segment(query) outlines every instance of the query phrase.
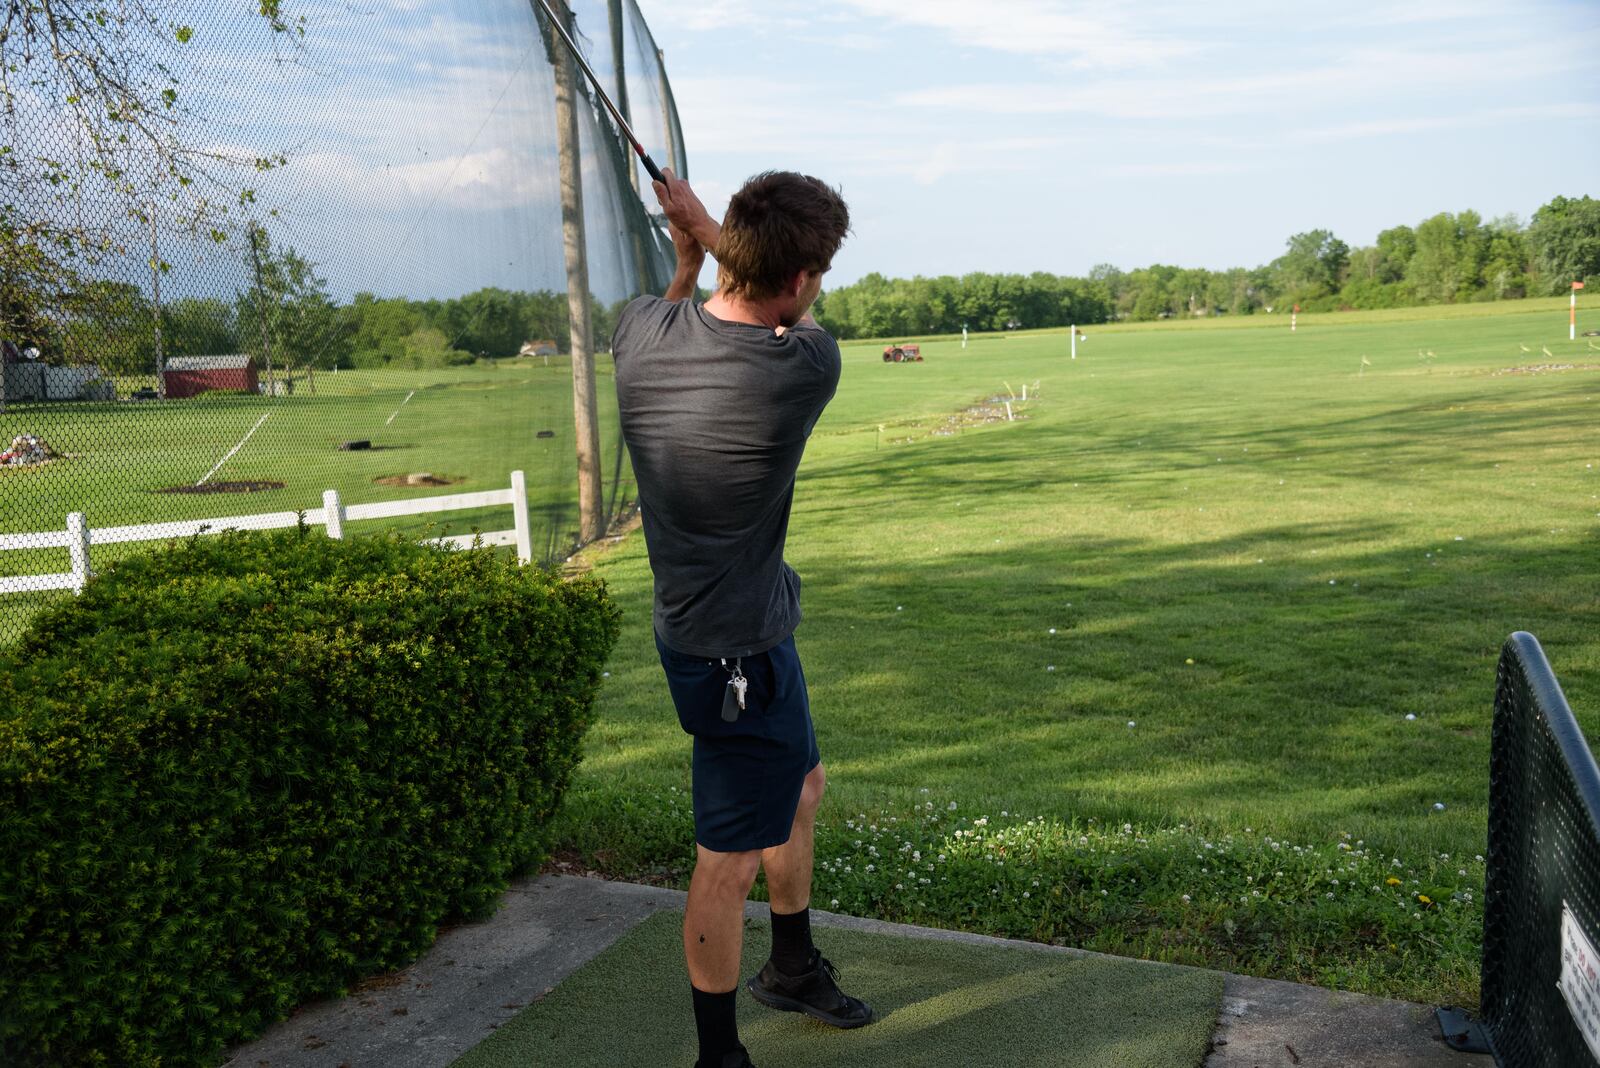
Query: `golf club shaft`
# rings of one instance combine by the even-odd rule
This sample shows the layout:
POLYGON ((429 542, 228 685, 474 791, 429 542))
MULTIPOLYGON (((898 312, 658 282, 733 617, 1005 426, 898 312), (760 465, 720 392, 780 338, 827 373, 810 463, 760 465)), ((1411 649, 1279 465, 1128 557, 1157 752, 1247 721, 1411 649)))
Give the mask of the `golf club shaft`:
POLYGON ((551 25, 569 50, 576 63, 582 70, 599 95, 601 100, 639 157, 646 170, 655 181, 665 183, 665 176, 646 152, 622 115, 606 93, 595 73, 586 62, 576 44, 567 31, 560 17, 547 0, 536 0, 537 5, 542 8, 551 25))

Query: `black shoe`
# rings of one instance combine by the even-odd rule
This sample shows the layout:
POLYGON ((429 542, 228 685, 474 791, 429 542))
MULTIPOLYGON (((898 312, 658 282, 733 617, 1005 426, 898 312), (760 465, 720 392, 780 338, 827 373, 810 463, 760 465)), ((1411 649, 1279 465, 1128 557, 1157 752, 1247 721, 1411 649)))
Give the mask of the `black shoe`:
POLYGON ((844 994, 837 985, 838 970, 814 948, 808 971, 795 976, 788 976, 779 971, 770 959, 757 975, 748 980, 746 987, 755 999, 763 1005, 784 1011, 802 1012, 834 1027, 846 1029, 859 1027, 872 1022, 875 1017, 872 1009, 862 1001, 844 994))
POLYGON ((712 1065, 703 1060, 697 1060, 695 1068, 754 1068, 745 1048, 741 1046, 735 1050, 726 1052, 718 1064, 712 1065))

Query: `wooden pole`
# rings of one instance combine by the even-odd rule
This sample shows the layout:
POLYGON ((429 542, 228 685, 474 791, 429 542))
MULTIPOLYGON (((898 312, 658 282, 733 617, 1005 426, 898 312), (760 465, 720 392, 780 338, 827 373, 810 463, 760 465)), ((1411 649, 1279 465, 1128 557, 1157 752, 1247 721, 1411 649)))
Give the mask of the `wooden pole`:
MULTIPOLYGON (((633 119, 629 103, 626 78, 625 35, 622 4, 624 0, 608 0, 608 7, 616 88, 616 103, 626 122, 632 125, 633 119)), ((625 211, 618 220, 632 249, 637 282, 633 289, 635 295, 648 291, 653 281, 643 235, 629 224, 625 211)), ((634 156, 630 145, 624 144, 622 156, 635 196, 641 194, 640 167, 634 156)))
MULTIPOLYGON (((625 73, 625 42, 622 0, 608 0, 608 12, 612 43, 612 51, 615 80, 615 103, 626 121, 631 125, 633 120, 630 108, 625 73)), ((640 193, 639 165, 634 161, 630 145, 625 155, 629 161, 628 170, 630 180, 635 193, 640 193)))
POLYGON ((665 71, 664 51, 658 48, 657 53, 662 114, 664 134, 668 141, 664 154, 672 160, 676 178, 686 180, 688 176, 686 160, 679 157, 672 121, 673 100, 665 71))
MULTIPOLYGON (((599 436, 592 340, 591 301, 586 258, 577 103, 577 73, 570 57, 560 47, 553 49, 563 241, 567 276, 576 446, 579 487, 579 537, 585 544, 604 536, 599 436)), ((553 6, 570 31, 573 23, 565 0, 553 0, 553 6)))

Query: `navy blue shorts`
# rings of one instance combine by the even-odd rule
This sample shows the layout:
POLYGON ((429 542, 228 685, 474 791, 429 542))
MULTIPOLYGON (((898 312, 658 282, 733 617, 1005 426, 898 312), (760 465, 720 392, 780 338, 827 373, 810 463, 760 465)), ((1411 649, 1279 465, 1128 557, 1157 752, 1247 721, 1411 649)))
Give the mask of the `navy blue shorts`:
POLYGON ((780 845, 789 839, 805 777, 820 763, 804 677, 792 637, 764 653, 742 658, 742 671, 748 682, 746 705, 734 723, 723 720, 722 712, 733 660, 725 668, 719 659, 690 656, 668 648, 657 634, 656 643, 682 729, 693 737, 693 802, 696 842, 715 852, 744 852, 780 845))

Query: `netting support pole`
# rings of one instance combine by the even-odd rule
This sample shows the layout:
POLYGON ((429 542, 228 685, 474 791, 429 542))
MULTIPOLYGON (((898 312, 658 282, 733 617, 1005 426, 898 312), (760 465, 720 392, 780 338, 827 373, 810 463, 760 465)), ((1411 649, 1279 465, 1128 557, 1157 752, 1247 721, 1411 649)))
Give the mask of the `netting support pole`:
MULTIPOLYGON (((626 76, 624 24, 622 0, 608 0, 608 16, 612 42, 612 51, 615 81, 615 105, 631 126, 633 119, 629 103, 626 76)), ((627 170, 634 191, 637 195, 640 191, 639 167, 631 154, 631 147, 627 147, 625 153, 628 163, 627 170)))
POLYGON ((678 155, 676 140, 672 138, 673 125, 672 120, 672 98, 666 75, 664 51, 658 48, 657 53, 663 127, 672 143, 668 147, 666 154, 673 162, 676 176, 681 179, 687 179, 687 169, 684 162, 678 155))
MULTIPOLYGON (((571 58, 557 48, 555 65, 556 123, 560 161, 561 214, 567 277, 579 496, 580 541, 587 544, 605 535, 595 376, 593 360, 591 309, 584 226, 579 133, 576 106, 578 76, 571 58)), ((573 22, 565 0, 553 0, 553 6, 570 31, 573 22)))

